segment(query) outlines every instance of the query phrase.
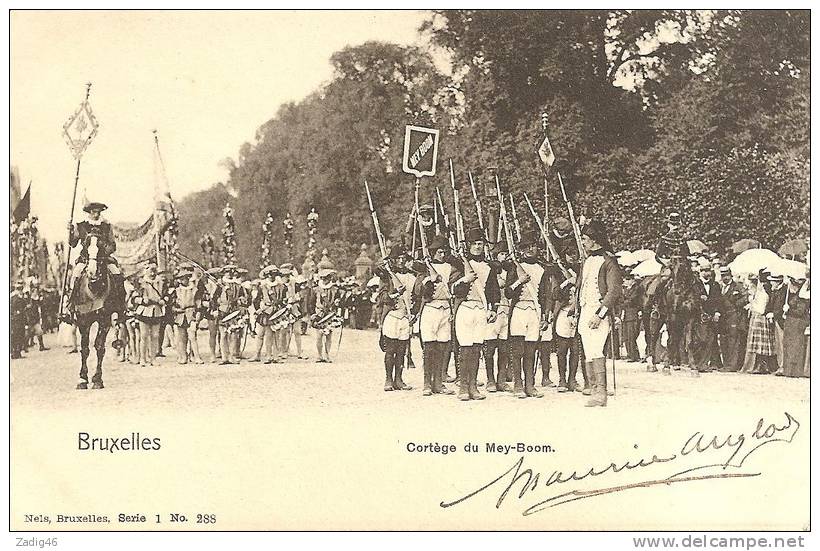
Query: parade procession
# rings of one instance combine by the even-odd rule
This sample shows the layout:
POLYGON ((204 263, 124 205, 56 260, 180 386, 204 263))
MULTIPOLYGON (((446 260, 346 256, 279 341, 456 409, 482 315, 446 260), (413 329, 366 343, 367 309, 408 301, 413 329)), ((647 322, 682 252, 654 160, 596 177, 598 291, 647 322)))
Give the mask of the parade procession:
MULTIPOLYGON (((279 204, 276 195, 228 193, 222 205, 222 228, 190 208, 188 220, 174 200, 157 129, 150 135, 155 179, 143 191, 154 196, 154 210, 143 223, 112 223, 104 215, 109 206, 87 192, 80 161, 93 150, 101 124, 91 107, 91 82, 81 103, 63 127, 63 136, 76 163, 66 239, 51 250, 38 236, 28 191, 20 198, 20 176, 12 169, 12 222, 11 359, 23 361, 49 349, 42 337, 54 334, 60 343, 51 346, 79 356, 78 390, 105 388, 103 369, 148 368, 172 361, 184 366, 215 365, 234 371, 247 364, 332 364, 343 359, 347 338, 355 339, 355 347, 383 355, 384 383, 373 364, 373 389, 470 401, 509 395, 522 399, 579 393, 585 406, 607 406, 617 394, 619 366, 640 361, 648 374, 696 377, 712 371, 809 377, 809 238, 793 230, 782 244, 769 239, 707 240, 695 210, 665 199, 663 209, 651 204, 654 229, 636 243, 613 208, 590 192, 577 204, 579 171, 562 140, 577 142, 562 111, 525 113, 528 140, 510 146, 529 151, 525 171, 503 166, 501 160, 448 145, 452 133, 434 125, 428 112, 386 130, 404 138, 400 148, 387 136, 373 155, 389 169, 381 175, 370 166, 364 179, 343 182, 343 202, 334 206, 322 198, 324 184, 317 183, 306 196, 279 204), (240 203, 243 216, 239 220, 231 203, 240 203), (191 235, 191 218, 203 233, 191 235)), ((349 69, 341 55, 336 61, 340 75, 349 69)), ((247 170, 233 163, 232 175, 247 170)))
MULTIPOLYGON (((202 263, 178 249, 178 220, 165 176, 155 190, 157 210, 147 223, 152 229, 135 238, 149 245, 133 246, 134 237, 101 217, 108 205, 84 199, 85 221, 70 222, 62 292, 48 311, 36 276, 16 281, 12 296, 12 359, 18 359, 35 336, 42 352, 44 331, 56 331, 58 320, 71 335, 71 353, 80 352, 81 368, 77 390, 89 388, 90 325, 96 323, 94 389, 104 389, 102 365, 108 347, 118 362, 148 367, 165 358, 166 347, 179 365, 212 362, 225 367, 247 362, 270 364, 310 360, 329 364, 340 350, 345 327, 363 330, 375 322, 384 363, 386 392, 415 390, 402 377, 419 362, 423 376, 416 390, 423 396, 454 395, 461 401, 484 400, 488 394, 510 393, 517 398, 545 398, 544 390, 587 395, 586 406, 605 406, 616 391, 616 360, 645 363, 649 373, 698 375, 714 371, 808 377, 809 266, 746 242, 737 244, 732 262, 719 258, 700 241, 684 235, 681 213, 671 211, 653 249, 614 251, 604 222, 575 212, 566 190, 549 137, 548 114, 541 114, 543 139, 535 150, 543 169, 543 183, 518 198, 503 189, 497 170, 492 170, 495 197, 479 192, 471 171, 460 186, 453 160, 448 161, 451 203, 445 203, 441 189, 424 186, 424 177, 436 175, 439 130, 410 125, 406 126, 403 168, 415 177, 414 196, 406 198, 407 232, 390 241, 380 227, 377 205, 366 180, 364 190, 379 254, 375 263, 368 258, 356 276, 337 273, 325 250, 319 263, 314 262, 318 213, 313 207, 307 215, 307 250, 301 273, 292 262, 271 263, 277 251, 292 259, 293 224, 289 213, 283 222, 282 239, 275 238, 271 212, 265 217, 259 274, 237 265, 234 214, 229 204, 223 210, 221 265, 217 265, 213 236, 201 238, 202 263), (549 208, 550 185, 558 187, 563 203, 549 208), (414 360, 413 342, 419 342, 422 356, 414 360), (474 211, 472 226, 465 225, 466 210, 474 211), (118 242, 130 251, 118 260, 118 242), (69 256, 74 248, 80 250, 73 265, 69 256)), ((807 243, 793 239, 784 252, 808 257, 807 243)), ((154 130, 155 154, 162 168, 158 136, 154 130)), ((78 160, 93 134, 74 150, 78 160)), ((91 112, 87 96, 80 111, 91 112)))
POLYGON ((324 10, 11 10, 10 169, 10 518, 14 530, 116 531, 477 530, 486 545, 492 531, 809 530, 811 335, 811 9, 336 9, 324 10))

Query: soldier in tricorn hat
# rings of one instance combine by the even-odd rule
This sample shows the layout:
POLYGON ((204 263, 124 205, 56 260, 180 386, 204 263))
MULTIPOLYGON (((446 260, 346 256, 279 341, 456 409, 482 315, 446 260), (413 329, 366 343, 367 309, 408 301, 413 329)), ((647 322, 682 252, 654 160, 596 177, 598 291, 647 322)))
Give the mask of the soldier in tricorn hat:
MULTIPOLYGON (((541 337, 541 333, 546 330, 550 320, 552 305, 550 274, 538 260, 538 235, 535 231, 524 232, 518 246, 522 254, 520 262, 509 275, 514 281, 504 290, 511 303, 509 338, 510 344, 510 360, 514 377, 514 392, 517 398, 533 397, 540 398, 544 395, 535 388, 535 360, 541 337)), ((550 362, 549 355, 541 361, 550 362)))
POLYGON ((496 266, 496 279, 500 290, 499 299, 496 310, 496 319, 492 322, 488 322, 488 333, 482 346, 487 382, 487 392, 508 392, 512 389, 507 384, 511 377, 509 362, 509 348, 508 344, 510 301, 505 292, 506 286, 512 283, 516 277, 508 275, 515 272, 515 268, 509 257, 505 241, 501 240, 492 246, 491 253, 493 259, 491 264, 496 266))
POLYGON ((604 348, 613 322, 612 311, 621 299, 622 293, 622 275, 616 259, 612 252, 605 227, 599 220, 592 220, 582 229, 582 244, 588 255, 582 266, 578 276, 579 300, 580 311, 578 321, 578 331, 581 337, 588 377, 592 384, 591 396, 586 406, 607 406, 607 380, 604 348))
POLYGON ((443 378, 446 374, 451 336, 451 317, 450 286, 459 279, 463 267, 459 265, 458 260, 450 254, 447 239, 440 235, 434 237, 429 245, 429 252, 432 257, 430 264, 435 273, 425 272, 418 276, 414 287, 412 312, 420 316, 419 323, 423 352, 424 386, 422 395, 427 396, 434 394, 454 394, 454 391, 446 388, 443 383, 443 378))
POLYGON ((480 352, 489 331, 489 325, 495 322, 497 305, 501 297, 497 277, 498 266, 487 263, 484 257, 485 234, 479 227, 467 231, 466 238, 469 249, 463 260, 464 274, 453 286, 454 295, 461 300, 455 315, 455 335, 458 346, 459 380, 458 398, 463 401, 480 400, 486 398, 477 390, 477 375, 480 352))
POLYGON ((383 318, 381 324, 380 346, 384 353, 385 378, 384 391, 407 390, 413 388, 403 382, 402 375, 404 360, 411 335, 412 317, 411 307, 412 291, 417 276, 406 267, 406 252, 403 246, 398 243, 392 246, 385 265, 376 268, 376 273, 385 284, 380 291, 377 302, 382 305, 383 318))

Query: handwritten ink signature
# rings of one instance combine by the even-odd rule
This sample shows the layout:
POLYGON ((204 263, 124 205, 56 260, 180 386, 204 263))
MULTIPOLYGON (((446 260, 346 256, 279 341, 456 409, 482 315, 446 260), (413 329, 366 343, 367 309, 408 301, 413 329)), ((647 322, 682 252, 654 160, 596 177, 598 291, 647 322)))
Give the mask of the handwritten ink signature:
POLYGON ((566 473, 555 469, 547 476, 524 465, 524 456, 520 457, 508 470, 481 487, 455 500, 440 502, 440 507, 449 508, 464 502, 495 486, 503 488, 494 506, 499 509, 513 489, 518 485, 518 499, 523 500, 526 496, 551 487, 603 476, 664 464, 676 464, 676 468, 682 467, 686 459, 711 458, 706 462, 677 471, 670 475, 629 483, 590 489, 575 489, 549 496, 525 508, 521 515, 528 516, 550 508, 580 500, 633 489, 717 479, 733 479, 761 476, 761 472, 736 472, 744 467, 744 461, 762 446, 775 442, 791 443, 799 430, 800 424, 791 414, 785 412, 785 423, 781 425, 767 423, 761 417, 751 434, 740 433, 721 436, 708 436, 699 430, 688 437, 678 452, 667 455, 653 454, 651 458, 617 463, 613 462, 601 467, 592 466, 566 473), (721 449, 731 453, 723 461, 710 459, 721 449))

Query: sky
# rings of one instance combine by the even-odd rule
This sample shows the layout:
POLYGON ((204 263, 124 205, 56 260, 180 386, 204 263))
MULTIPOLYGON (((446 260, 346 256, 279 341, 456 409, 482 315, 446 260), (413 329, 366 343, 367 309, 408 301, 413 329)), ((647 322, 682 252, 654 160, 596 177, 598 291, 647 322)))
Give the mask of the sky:
POLYGON ((416 31, 426 15, 419 11, 278 12, 15 12, 11 15, 11 164, 19 169, 23 190, 32 181, 32 214, 38 216, 41 234, 52 242, 66 239, 76 165, 62 134, 62 127, 85 97, 85 82, 91 82, 90 104, 101 128, 82 158, 75 219, 82 219, 82 197, 108 204, 107 219, 114 221, 143 221, 152 213, 154 177, 152 130, 156 128, 172 195, 176 200, 227 178, 219 162, 227 157, 236 158, 241 144, 253 141, 257 128, 274 116, 281 103, 300 100, 331 78, 330 55, 344 47, 374 40, 416 45, 422 40, 416 31))

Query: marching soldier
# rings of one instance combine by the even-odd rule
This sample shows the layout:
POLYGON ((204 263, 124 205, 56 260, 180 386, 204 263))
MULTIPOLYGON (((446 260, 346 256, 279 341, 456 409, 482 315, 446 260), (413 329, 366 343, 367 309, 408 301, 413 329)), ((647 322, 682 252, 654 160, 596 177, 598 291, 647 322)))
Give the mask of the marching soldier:
POLYGON ((381 324, 380 346, 384 353, 385 376, 384 391, 411 390, 410 386, 405 384, 402 379, 403 364, 411 334, 411 295, 416 276, 405 266, 404 259, 406 254, 402 245, 396 244, 391 249, 385 261, 389 270, 381 267, 376 269, 376 273, 384 283, 378 301, 382 306, 383 318, 381 324))
POLYGON ((546 312, 547 323, 541 334, 537 350, 535 376, 537 373, 537 369, 539 362, 542 372, 541 387, 554 387, 555 385, 550 378, 552 352, 556 349, 554 308, 555 294, 560 283, 559 279, 562 274, 555 263, 549 261, 545 242, 542 241, 539 232, 535 232, 535 237, 544 248, 539 250, 538 256, 532 258, 540 263, 544 269, 544 275, 546 290, 550 310, 546 312))
POLYGON ((319 280, 316 290, 316 297, 315 312, 313 318, 317 336, 316 343, 318 358, 317 363, 332 363, 330 356, 332 337, 332 331, 334 323, 333 316, 338 305, 339 291, 333 280, 334 269, 324 268, 318 272, 319 280))
MULTIPOLYGON (((286 308, 279 333, 279 356, 282 361, 287 361, 294 320, 294 309, 296 306, 297 299, 294 286, 291 277, 293 273, 293 266, 290 262, 280 265, 280 296, 281 304, 280 308, 286 308)), ((299 351, 301 354, 301 344, 298 345, 299 351)))
POLYGON ((612 311, 621 299, 622 293, 622 275, 617 261, 612 253, 605 228, 601 222, 594 220, 582 227, 582 244, 588 255, 581 268, 578 278, 580 311, 578 321, 578 330, 580 334, 585 357, 586 368, 592 384, 591 397, 585 406, 607 406, 607 380, 604 349, 612 322, 612 311))
POLYGON ((508 392, 512 390, 507 384, 509 376, 509 346, 508 342, 509 326, 510 301, 506 294, 506 287, 513 282, 509 275, 515 268, 507 257, 507 253, 501 248, 504 242, 500 241, 496 246, 496 276, 500 292, 495 319, 492 323, 488 322, 488 331, 482 349, 485 365, 488 392, 508 392))
POLYGON ((291 339, 295 342, 297 350, 297 358, 304 360, 308 359, 308 355, 303 353, 301 335, 300 324, 306 317, 308 313, 304 309, 304 297, 307 292, 307 280, 302 275, 296 274, 295 277, 289 278, 287 298, 291 311, 291 321, 288 326, 288 343, 291 339))
POLYGON ((206 278, 204 284, 203 295, 199 307, 198 318, 199 322, 205 320, 208 332, 208 344, 211 361, 213 363, 217 362, 221 354, 221 350, 219 344, 219 328, 216 297, 220 287, 218 279, 222 277, 222 267, 215 267, 207 270, 206 273, 212 278, 206 278))
POLYGON ((261 280, 253 299, 253 303, 257 311, 256 322, 256 350, 251 362, 260 362, 264 346, 265 364, 279 363, 278 354, 274 350, 276 344, 272 327, 273 322, 272 317, 278 307, 275 289, 279 270, 275 265, 269 265, 262 269, 259 274, 261 280))
POLYGON ((241 340, 241 333, 243 310, 247 305, 246 294, 237 278, 238 266, 229 264, 223 267, 223 275, 221 283, 214 298, 217 308, 217 319, 219 326, 219 336, 221 352, 221 358, 220 365, 239 364, 240 360, 237 353, 239 348, 237 341, 241 340))
MULTIPOLYGON (((536 232, 529 231, 524 234, 519 244, 523 257, 520 262, 520 268, 510 272, 509 277, 516 277, 515 281, 507 287, 506 293, 511 302, 509 339, 511 348, 511 362, 514 378, 514 392, 516 397, 521 398, 531 397, 540 398, 544 395, 535 388, 535 359, 541 340, 541 333, 547 329, 552 309, 551 276, 538 260, 538 237, 536 232)), ((549 362, 548 354, 545 362, 549 362)))
MULTIPOLYGON (((419 217, 413 219, 419 221, 419 224, 411 224, 408 228, 408 232, 425 232, 426 242, 431 243, 435 235, 434 214, 435 210, 433 206, 429 204, 423 204, 419 206, 419 217)), ((424 271, 418 256, 422 252, 418 248, 412 251, 410 269, 418 275, 424 271)), ((415 364, 412 355, 412 346, 408 344, 406 354, 407 367, 414 370, 415 364)), ((413 243, 414 233, 408 233, 404 235, 405 243, 405 249, 413 243)), ((411 326, 411 339, 413 335, 419 335, 418 318, 416 318, 416 323, 411 326)))
POLYGON ((137 293, 133 300, 136 307, 136 315, 139 321, 140 340, 141 346, 140 354, 143 367, 151 366, 159 348, 159 330, 165 307, 163 279, 157 275, 156 266, 150 262, 144 269, 143 276, 139 282, 137 293))
POLYGON ((141 346, 140 321, 137 315, 138 301, 136 300, 140 293, 139 284, 135 282, 136 274, 133 274, 125 279, 124 286, 126 295, 126 307, 125 324, 128 335, 127 343, 128 353, 128 360, 133 364, 139 365, 141 362, 141 346))
POLYGON ((458 260, 450 255, 447 240, 442 236, 434 236, 429 245, 429 251, 432 257, 430 264, 435 272, 418 276, 413 290, 414 302, 412 309, 414 314, 418 313, 423 353, 424 386, 423 395, 441 394, 452 395, 454 391, 445 387, 442 380, 447 367, 451 337, 451 323, 450 286, 459 279, 461 267, 458 266, 458 260))
POLYGON ((455 334, 458 345, 459 379, 458 398, 463 401, 474 400, 481 400, 486 397, 477 390, 477 376, 480 352, 488 332, 488 324, 494 323, 497 317, 496 310, 500 297, 497 275, 498 268, 492 266, 484 260, 485 235, 481 229, 475 228, 468 231, 466 235, 469 250, 464 259, 464 268, 463 275, 453 286, 454 295, 461 300, 455 315, 455 334))
POLYGON ((201 300, 201 293, 199 281, 193 278, 192 272, 183 269, 176 278, 178 284, 175 290, 173 304, 174 322, 176 330, 177 363, 186 364, 189 359, 188 350, 190 345, 191 359, 197 364, 204 364, 199 353, 197 339, 197 332, 198 326, 196 313, 197 305, 201 300))

